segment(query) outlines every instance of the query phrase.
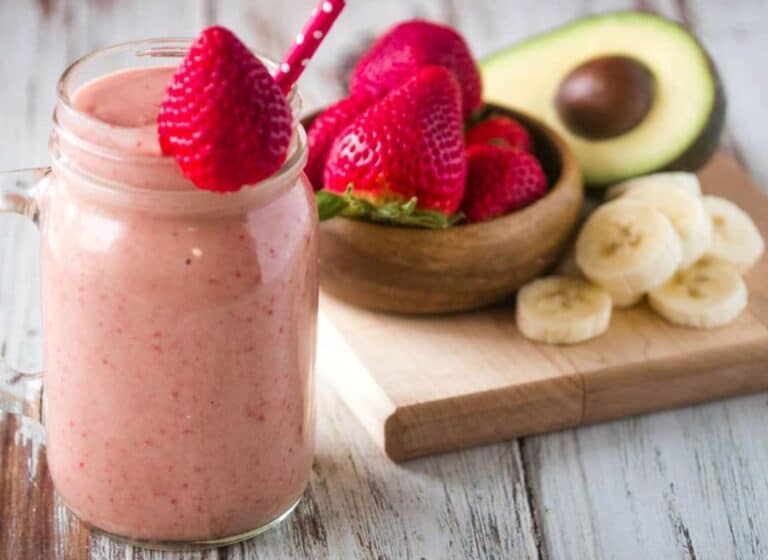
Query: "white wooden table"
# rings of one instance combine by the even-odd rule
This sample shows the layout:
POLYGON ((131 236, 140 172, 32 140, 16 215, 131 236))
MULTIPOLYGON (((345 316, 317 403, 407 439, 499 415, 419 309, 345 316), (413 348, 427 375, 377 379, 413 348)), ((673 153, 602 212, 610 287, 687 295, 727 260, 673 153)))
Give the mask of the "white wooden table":
MULTIPOLYGON (((4 475, 0 479, 0 558, 27 560, 69 559, 442 558, 768 558, 768 395, 762 394, 557 433, 394 465, 379 451, 327 386, 322 371, 319 380, 319 445, 310 491, 293 517, 276 530, 251 542, 216 551, 172 555, 135 549, 90 534, 52 500, 43 465, 25 462, 40 432, 34 426, 0 414, 0 454, 4 475), (43 512, 36 500, 48 500, 43 512)), ((764 0, 637 0, 547 1, 527 0, 349 0, 349 7, 303 81, 305 105, 312 109, 342 95, 345 72, 370 39, 396 20, 419 16, 447 22, 462 30, 478 56, 584 13, 632 8, 657 10, 692 27, 710 49, 722 73, 729 99, 727 146, 763 185, 768 185, 768 96, 768 3, 764 0)), ((264 54, 279 58, 311 8, 314 0, 1 0, 0 17, 0 169, 44 164, 56 79, 69 61, 98 47, 140 37, 190 35, 214 21, 229 26, 264 54)), ((35 369, 41 360, 37 299, 36 234, 18 219, 0 217, 0 347, 17 367, 35 369), (24 294, 11 294, 11 287, 25 286, 24 294)))

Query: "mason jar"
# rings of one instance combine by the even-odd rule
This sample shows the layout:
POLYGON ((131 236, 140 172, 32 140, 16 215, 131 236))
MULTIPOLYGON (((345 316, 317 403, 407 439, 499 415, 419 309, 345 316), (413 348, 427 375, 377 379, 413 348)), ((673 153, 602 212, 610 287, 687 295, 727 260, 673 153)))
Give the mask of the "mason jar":
POLYGON ((307 155, 306 136, 297 118, 301 103, 295 90, 288 97, 294 112, 294 133, 286 162, 275 175, 235 193, 221 194, 198 190, 184 178, 174 159, 160 155, 154 119, 132 127, 105 121, 72 102, 77 93, 102 78, 170 73, 186 53, 189 41, 159 39, 123 44, 95 52, 75 62, 60 78, 50 145, 52 168, 0 175, 0 209, 25 214, 40 224, 42 252, 42 301, 44 336, 44 410, 48 463, 56 490, 68 508, 87 524, 118 537, 157 547, 227 544, 253 536, 287 516, 299 501, 310 476, 315 438, 313 369, 318 294, 316 212, 312 190, 302 171, 307 155))

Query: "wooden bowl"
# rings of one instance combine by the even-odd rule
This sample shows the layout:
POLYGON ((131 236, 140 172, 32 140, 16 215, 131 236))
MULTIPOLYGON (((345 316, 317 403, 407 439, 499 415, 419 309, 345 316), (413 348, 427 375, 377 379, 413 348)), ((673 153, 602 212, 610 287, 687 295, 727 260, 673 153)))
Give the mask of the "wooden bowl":
MULTIPOLYGON (((409 314, 435 314, 470 310, 505 299, 522 285, 550 268, 564 249, 578 220, 583 200, 582 181, 575 158, 561 138, 538 120, 518 112, 497 106, 488 106, 485 111, 510 115, 524 124, 532 134, 536 151, 548 178, 549 191, 543 198, 523 209, 487 222, 459 225, 442 230, 433 230, 385 225, 347 218, 335 218, 320 224, 320 278, 323 291, 341 300, 360 306, 382 311, 409 314)), ((308 126, 317 114, 304 118, 304 125, 308 126)))

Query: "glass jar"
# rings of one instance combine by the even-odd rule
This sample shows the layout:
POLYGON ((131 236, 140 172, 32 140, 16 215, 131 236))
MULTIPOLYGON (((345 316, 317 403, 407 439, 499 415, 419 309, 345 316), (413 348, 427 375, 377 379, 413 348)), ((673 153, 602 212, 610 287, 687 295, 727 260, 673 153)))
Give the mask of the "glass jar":
POLYGON ((299 97, 294 91, 289 98, 294 110, 295 132, 287 161, 273 177, 229 195, 197 190, 184 179, 175 161, 156 152, 155 126, 121 127, 98 120, 75 108, 71 97, 85 82, 126 69, 147 69, 179 64, 189 43, 185 41, 155 40, 124 44, 93 53, 74 63, 60 78, 50 149, 53 165, 41 182, 33 170, 3 176, 1 208, 39 218, 42 242, 45 415, 48 461, 55 488, 65 503, 82 520, 100 530, 140 543, 165 547, 226 544, 252 536, 287 516, 301 497, 311 471, 314 440, 314 399, 313 370, 318 292, 316 214, 312 189, 302 172, 307 153, 305 134, 298 121, 299 97))

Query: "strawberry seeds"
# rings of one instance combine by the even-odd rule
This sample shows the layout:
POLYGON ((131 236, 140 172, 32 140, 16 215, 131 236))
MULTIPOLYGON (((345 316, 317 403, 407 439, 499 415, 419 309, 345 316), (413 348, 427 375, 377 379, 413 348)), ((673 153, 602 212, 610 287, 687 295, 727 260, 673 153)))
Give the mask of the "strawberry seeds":
POLYGON ((265 179, 277 171, 285 161, 292 133, 292 113, 285 96, 267 69, 232 32, 222 27, 217 26, 206 28, 193 43, 168 88, 158 114, 158 135, 163 154, 175 157, 183 173, 199 188, 219 192, 232 192, 265 179))
POLYGON ((478 68, 463 38, 454 29, 417 19, 397 25, 381 36, 357 63, 350 80, 350 96, 334 104, 316 118, 308 130, 309 151, 308 175, 316 191, 321 220, 340 215, 399 225, 442 228, 464 221, 475 222, 493 219, 526 206, 546 194, 547 179, 535 154, 532 137, 523 125, 507 115, 487 114, 480 99, 482 87, 478 68))

